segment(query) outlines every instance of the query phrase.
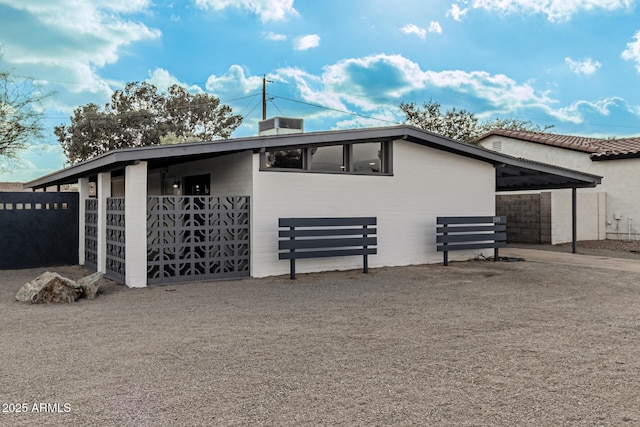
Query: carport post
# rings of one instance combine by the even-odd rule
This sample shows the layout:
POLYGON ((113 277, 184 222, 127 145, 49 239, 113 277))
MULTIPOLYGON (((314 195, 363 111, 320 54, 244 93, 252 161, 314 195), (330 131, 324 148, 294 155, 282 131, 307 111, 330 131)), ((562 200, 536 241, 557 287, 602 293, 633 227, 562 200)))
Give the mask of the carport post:
POLYGON ((97 271, 104 273, 106 273, 106 258, 107 245, 106 241, 107 237, 106 225, 107 211, 107 199, 111 197, 111 172, 103 172, 98 174, 96 191, 98 203, 98 216, 97 239, 97 271))
POLYGON ((572 253, 577 253, 577 188, 573 186, 572 191, 572 253))
POLYGON ((147 162, 141 161, 135 164, 126 166, 125 171, 125 284, 129 287, 147 287, 147 281, 147 167, 147 162))
POLYGON ((86 200, 89 196, 89 178, 81 178, 78 180, 79 202, 79 230, 78 253, 79 265, 85 265, 85 241, 86 209, 86 200))

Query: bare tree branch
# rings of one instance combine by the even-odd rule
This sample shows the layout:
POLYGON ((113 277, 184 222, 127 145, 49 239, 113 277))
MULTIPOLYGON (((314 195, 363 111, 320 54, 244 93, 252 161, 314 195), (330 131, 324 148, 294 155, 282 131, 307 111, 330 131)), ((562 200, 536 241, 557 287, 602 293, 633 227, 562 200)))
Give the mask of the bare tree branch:
POLYGON ((17 77, 6 71, 0 71, 0 156, 14 158, 20 150, 27 148, 33 141, 42 137, 42 101, 47 95, 40 94, 35 90, 32 79, 17 77))

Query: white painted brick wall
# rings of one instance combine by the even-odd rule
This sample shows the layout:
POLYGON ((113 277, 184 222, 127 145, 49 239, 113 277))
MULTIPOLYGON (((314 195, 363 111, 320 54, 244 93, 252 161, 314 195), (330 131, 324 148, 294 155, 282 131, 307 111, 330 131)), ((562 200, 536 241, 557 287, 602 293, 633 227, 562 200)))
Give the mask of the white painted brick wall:
POLYGON ((252 193, 252 152, 242 152, 204 160, 186 163, 170 167, 166 173, 166 177, 178 177, 182 182, 184 176, 207 174, 211 174, 210 194, 216 196, 250 196, 252 193))
MULTIPOLYGON (((259 171, 259 154, 253 154, 252 169, 254 187, 252 205, 252 276, 259 277, 289 273, 289 262, 278 260, 278 217, 293 217, 377 216, 378 220, 378 254, 369 258, 370 267, 393 266, 442 262, 442 254, 436 251, 436 216, 469 215, 493 215, 495 210, 494 194, 495 184, 494 168, 490 164, 403 141, 395 141, 393 149, 394 165, 394 176, 371 176, 259 171)), ((300 272, 362 268, 362 257, 300 260, 296 269, 300 272)), ((450 259, 469 259, 480 251, 450 252, 450 259)))
MULTIPOLYGON (((596 240, 603 238, 605 225, 605 217, 601 215, 601 208, 600 204, 605 204, 605 193, 587 193, 583 192, 579 189, 577 193, 577 236, 578 240, 596 240)), ((572 241, 572 194, 571 190, 556 190, 551 192, 552 232, 552 244, 566 243, 572 241)))

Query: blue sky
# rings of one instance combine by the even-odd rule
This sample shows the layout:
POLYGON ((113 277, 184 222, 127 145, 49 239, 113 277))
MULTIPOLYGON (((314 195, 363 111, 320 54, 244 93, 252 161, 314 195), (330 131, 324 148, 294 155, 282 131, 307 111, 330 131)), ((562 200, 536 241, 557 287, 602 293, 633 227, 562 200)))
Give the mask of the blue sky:
POLYGON ((3 54, 0 67, 36 79, 39 90, 56 92, 45 102, 45 138, 0 172, 0 181, 25 181, 62 168, 66 160, 53 133, 53 126, 68 122, 74 108, 92 102, 106 104, 112 92, 130 81, 148 81, 162 88, 178 82, 191 90, 213 93, 246 119, 233 137, 256 135, 261 114, 260 99, 263 74, 268 77, 268 116, 280 115, 305 118, 305 131, 393 125, 404 120, 397 106, 402 102, 422 103, 432 98, 447 108, 467 109, 483 119, 498 117, 529 120, 541 126, 554 126, 550 132, 602 137, 640 136, 640 0, 394 0, 176 0, 0 0, 0 43, 3 54))

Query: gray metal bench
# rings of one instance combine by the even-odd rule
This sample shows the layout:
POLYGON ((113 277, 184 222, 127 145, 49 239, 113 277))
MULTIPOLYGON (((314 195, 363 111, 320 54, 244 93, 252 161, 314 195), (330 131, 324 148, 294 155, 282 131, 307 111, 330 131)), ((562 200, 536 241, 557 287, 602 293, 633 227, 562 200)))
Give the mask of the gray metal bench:
POLYGON ((279 259, 290 260, 290 278, 295 280, 295 259, 304 259, 326 257, 363 256, 363 272, 368 274, 368 255, 373 255, 377 253, 377 246, 376 227, 377 221, 376 217, 341 217, 337 218, 279 218, 279 259))
POLYGON ((437 217, 437 251, 442 251, 444 256, 444 266, 448 265, 448 252, 456 250, 489 249, 494 249, 494 261, 498 261, 498 249, 506 246, 507 233, 506 232, 507 216, 469 216, 467 217, 437 217))

